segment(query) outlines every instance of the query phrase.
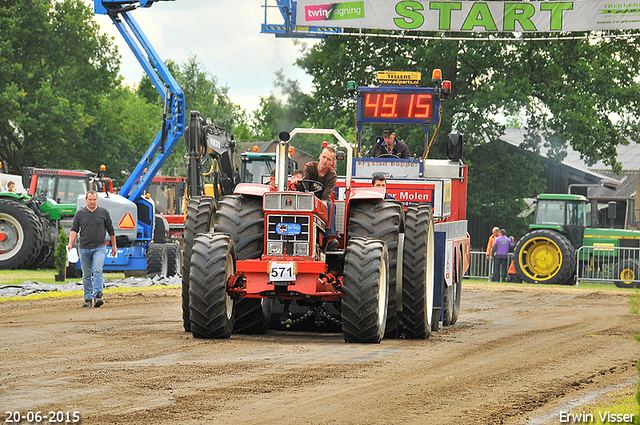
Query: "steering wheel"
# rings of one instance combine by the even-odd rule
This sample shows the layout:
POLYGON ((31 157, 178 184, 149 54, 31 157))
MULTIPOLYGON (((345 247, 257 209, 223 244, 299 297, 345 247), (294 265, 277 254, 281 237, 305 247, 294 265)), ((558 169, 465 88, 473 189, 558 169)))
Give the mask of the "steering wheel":
POLYGON ((390 154, 386 153, 388 154, 382 154, 377 157, 380 158, 394 158, 398 159, 399 157, 397 155, 393 154, 390 154))
POLYGON ((313 193, 316 197, 320 198, 321 195, 324 190, 324 185, 320 182, 315 180, 307 179, 301 179, 297 181, 299 182, 297 183, 303 183, 301 182, 309 183, 308 187, 304 185, 303 184, 304 192, 309 192, 313 193), (313 190, 311 190, 311 185, 312 185, 316 188, 313 190))

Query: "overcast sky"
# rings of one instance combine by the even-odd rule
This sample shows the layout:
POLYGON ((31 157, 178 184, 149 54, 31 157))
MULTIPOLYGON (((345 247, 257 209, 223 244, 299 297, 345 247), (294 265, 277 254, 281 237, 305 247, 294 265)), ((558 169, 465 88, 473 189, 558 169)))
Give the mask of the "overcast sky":
MULTIPOLYGON (((194 55, 207 71, 217 77, 219 86, 228 86, 231 101, 250 113, 259 107, 259 98, 269 96, 274 90, 275 71, 282 69, 287 78, 299 81, 303 91, 309 93, 311 89, 311 77, 307 76, 302 69, 294 65, 301 47, 294 45, 294 41, 260 33, 261 25, 264 21, 264 1, 256 0, 214 1, 210 0, 158 1, 148 8, 139 8, 131 13, 163 61, 172 60, 180 65, 186 62, 190 55, 194 55)), ((96 19, 103 31, 114 37, 121 56, 121 73, 127 82, 138 82, 144 71, 109 17, 105 15, 96 15, 96 19)), ((283 20, 277 9, 269 9, 269 24, 282 24, 283 20)), ((83 0, 88 4, 93 8, 93 1, 83 0)), ((298 40, 309 44, 315 41, 298 40)), ((269 1, 274 6, 276 1, 269 1)))

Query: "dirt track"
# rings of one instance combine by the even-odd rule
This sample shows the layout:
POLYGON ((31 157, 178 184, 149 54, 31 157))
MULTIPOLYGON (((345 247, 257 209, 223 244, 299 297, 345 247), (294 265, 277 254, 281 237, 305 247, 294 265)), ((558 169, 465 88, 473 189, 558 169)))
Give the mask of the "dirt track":
POLYGON ((4 422, 8 411, 79 411, 83 424, 139 424, 162 423, 206 424, 280 423, 309 424, 375 423, 380 424, 520 424, 565 404, 572 398, 637 377, 638 344, 632 336, 640 330, 640 317, 631 314, 626 293, 598 292, 563 288, 492 287, 465 283, 459 323, 432 335, 427 341, 387 340, 378 345, 344 344, 341 335, 271 331, 263 336, 234 335, 230 340, 196 340, 182 330, 180 288, 105 295, 106 304, 100 308, 82 309, 80 297, 0 302, 0 346, 0 405, 4 422))

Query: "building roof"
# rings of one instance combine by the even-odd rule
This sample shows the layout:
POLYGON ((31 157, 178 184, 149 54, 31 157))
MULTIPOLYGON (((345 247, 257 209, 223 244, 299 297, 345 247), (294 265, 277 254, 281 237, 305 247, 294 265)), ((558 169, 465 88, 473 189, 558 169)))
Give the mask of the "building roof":
MULTIPOLYGON (((613 188, 620 185, 621 181, 615 178, 613 173, 605 174, 599 170, 607 168, 600 162, 601 168, 597 169, 593 167, 588 167, 586 163, 580 158, 580 154, 568 146, 566 150, 568 154, 560 164, 585 174, 600 181, 605 185, 613 188)), ((511 145, 518 147, 524 142, 527 130, 523 129, 518 129, 508 128, 499 139, 511 145)), ((547 154, 549 150, 545 145, 544 134, 539 134, 542 144, 539 149, 540 155, 545 158, 549 158, 547 154)), ((638 148, 638 167, 634 169, 640 169, 640 145, 638 148)), ((631 165, 631 160, 628 164, 631 165)))
POLYGON ((623 170, 621 174, 617 174, 610 170, 599 170, 599 173, 603 174, 620 181, 622 183, 614 190, 607 187, 589 187, 587 190, 587 198, 592 199, 619 200, 624 200, 634 198, 636 193, 636 182, 638 174, 638 171, 634 170, 623 170))

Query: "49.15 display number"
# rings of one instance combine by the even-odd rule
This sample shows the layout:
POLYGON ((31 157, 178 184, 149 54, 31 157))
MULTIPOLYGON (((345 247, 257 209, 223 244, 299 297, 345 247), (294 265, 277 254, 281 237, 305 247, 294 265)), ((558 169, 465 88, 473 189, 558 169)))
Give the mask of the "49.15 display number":
POLYGON ((366 118, 408 119, 413 120, 425 121, 432 118, 432 109, 433 99, 431 94, 427 93, 411 93, 389 92, 377 92, 364 94, 363 115, 366 118))
POLYGON ((31 423, 77 423, 81 421, 80 411, 50 411, 46 412, 36 411, 29 411, 25 412, 15 411, 5 411, 5 423, 24 423, 22 422, 31 423))

